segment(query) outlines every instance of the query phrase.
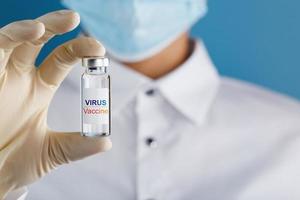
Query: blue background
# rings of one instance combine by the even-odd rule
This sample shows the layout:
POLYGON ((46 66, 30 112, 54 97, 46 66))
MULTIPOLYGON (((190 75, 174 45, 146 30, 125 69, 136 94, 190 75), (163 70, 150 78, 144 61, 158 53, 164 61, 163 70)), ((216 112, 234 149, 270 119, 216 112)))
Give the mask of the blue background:
MULTIPOLYGON (((195 36, 203 38, 213 60, 221 74, 253 82, 300 99, 300 26, 299 22, 300 16, 299 8, 300 4, 299 0, 251 0, 247 1, 235 0, 228 1, 220 0, 209 0, 209 14, 197 24, 196 24, 191 33, 195 36)), ((0 26, 16 20, 28 18, 34 18, 47 12, 63 8, 57 0, 45 0, 41 1, 33 0, 22 1, 18 0, 2 0, 0 10, 0 26)), ((54 39, 44 48, 38 60, 38 63, 57 45, 74 37, 79 32, 79 28, 72 32, 54 39)))

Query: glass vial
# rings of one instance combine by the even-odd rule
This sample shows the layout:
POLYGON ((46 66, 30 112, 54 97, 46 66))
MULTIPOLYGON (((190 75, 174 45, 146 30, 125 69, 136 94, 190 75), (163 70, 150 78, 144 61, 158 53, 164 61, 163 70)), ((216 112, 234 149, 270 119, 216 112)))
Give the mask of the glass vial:
POLYGON ((81 77, 81 135, 89 137, 104 136, 109 136, 111 132, 111 106, 110 83, 110 77, 108 74, 107 68, 109 67, 109 62, 108 58, 102 57, 83 57, 82 60, 82 66, 85 67, 85 71, 81 77))

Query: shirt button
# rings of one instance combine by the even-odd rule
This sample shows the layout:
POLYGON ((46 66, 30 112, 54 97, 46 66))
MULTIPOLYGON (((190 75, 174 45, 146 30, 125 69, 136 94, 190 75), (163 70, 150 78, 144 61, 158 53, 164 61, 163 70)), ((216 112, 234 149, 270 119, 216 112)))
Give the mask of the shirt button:
POLYGON ((157 142, 154 138, 150 137, 148 139, 147 137, 145 141, 147 146, 151 148, 156 148, 157 146, 157 142))
POLYGON ((147 94, 145 95, 152 96, 155 94, 155 90, 154 89, 150 89, 145 92, 147 94))

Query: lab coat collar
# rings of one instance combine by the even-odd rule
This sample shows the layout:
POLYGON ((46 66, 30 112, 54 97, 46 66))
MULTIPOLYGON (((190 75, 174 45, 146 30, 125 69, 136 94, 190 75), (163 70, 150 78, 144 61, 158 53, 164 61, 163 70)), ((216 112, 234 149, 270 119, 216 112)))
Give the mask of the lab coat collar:
POLYGON ((113 112, 116 112, 131 99, 146 85, 155 85, 165 99, 178 111, 194 123, 202 123, 214 99, 219 83, 219 77, 217 72, 207 53, 207 51, 202 41, 198 40, 197 39, 194 51, 187 61, 173 71, 158 80, 153 80, 143 75, 120 63, 113 61, 111 63, 110 71, 112 78, 112 102, 113 112))
POLYGON ((127 105, 129 101, 131 101, 137 94, 144 85, 146 85, 151 82, 151 79, 143 75, 123 64, 112 59, 110 59, 109 75, 110 74, 111 75, 112 105, 112 113, 116 113, 120 111, 123 107, 127 105))
POLYGON ((179 67, 167 75, 158 80, 157 84, 165 97, 177 110, 183 114, 192 121, 196 123, 200 124, 204 121, 217 92, 219 84, 219 76, 217 71, 212 62, 202 41, 196 39, 194 51, 188 60, 179 67))

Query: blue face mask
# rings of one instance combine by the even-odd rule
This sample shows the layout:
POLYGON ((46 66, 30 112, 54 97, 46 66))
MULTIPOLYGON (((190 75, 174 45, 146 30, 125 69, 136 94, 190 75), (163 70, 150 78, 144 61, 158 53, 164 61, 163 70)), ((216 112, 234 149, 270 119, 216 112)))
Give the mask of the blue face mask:
POLYGON ((110 55, 121 61, 133 62, 142 60, 150 57, 158 53, 179 37, 182 33, 186 31, 201 17, 206 13, 206 0, 63 0, 64 4, 68 7, 78 12, 81 16, 83 27, 88 34, 100 40, 105 46, 110 55))

